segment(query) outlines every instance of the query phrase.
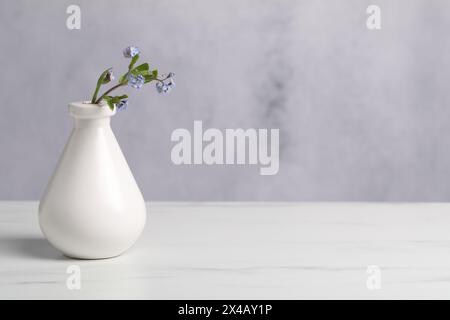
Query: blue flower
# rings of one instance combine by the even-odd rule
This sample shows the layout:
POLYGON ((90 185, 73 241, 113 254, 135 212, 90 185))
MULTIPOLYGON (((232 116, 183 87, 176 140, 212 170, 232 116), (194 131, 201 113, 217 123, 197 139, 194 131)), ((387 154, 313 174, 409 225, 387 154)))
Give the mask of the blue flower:
POLYGON ((126 110, 128 106, 128 101, 126 100, 121 100, 120 102, 116 104, 116 106, 118 110, 119 111, 126 110))
POLYGON ((157 82, 156 85, 157 92, 161 94, 165 94, 170 92, 170 87, 165 84, 164 82, 157 82))
POLYGON ((169 88, 173 88, 175 87, 175 83, 173 79, 174 78, 170 78, 169 80, 168 78, 167 86, 171 87, 169 88))
POLYGON ((174 75, 173 73, 169 73, 165 79, 157 82, 156 85, 157 92, 161 94, 166 94, 170 92, 175 86, 174 78, 173 80, 174 75))
POLYGON ((138 47, 133 46, 129 46, 123 50, 124 57, 128 58, 132 58, 137 55, 140 54, 140 51, 138 47))
POLYGON ((136 89, 140 89, 144 84, 145 83, 145 79, 142 75, 138 75, 136 76, 132 74, 127 75, 128 85, 136 89))

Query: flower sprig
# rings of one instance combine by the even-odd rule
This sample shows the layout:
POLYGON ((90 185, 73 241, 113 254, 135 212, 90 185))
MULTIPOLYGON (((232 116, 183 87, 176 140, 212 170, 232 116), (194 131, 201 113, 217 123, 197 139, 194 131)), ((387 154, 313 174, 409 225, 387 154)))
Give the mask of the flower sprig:
POLYGON ((172 72, 166 75, 158 77, 158 69, 150 70, 148 62, 135 66, 140 56, 140 50, 134 46, 130 46, 124 49, 123 54, 125 58, 130 58, 131 60, 128 66, 128 70, 126 73, 119 77, 117 84, 105 91, 102 95, 98 96, 99 91, 101 86, 109 83, 115 79, 112 68, 109 68, 102 73, 99 78, 93 95, 91 101, 92 104, 99 104, 102 100, 107 103, 111 110, 117 109, 122 110, 126 109, 128 105, 128 95, 120 95, 114 96, 110 95, 112 91, 124 86, 129 86, 136 89, 140 89, 145 84, 156 80, 156 89, 158 93, 165 94, 170 92, 173 87, 175 87, 174 76, 172 72))

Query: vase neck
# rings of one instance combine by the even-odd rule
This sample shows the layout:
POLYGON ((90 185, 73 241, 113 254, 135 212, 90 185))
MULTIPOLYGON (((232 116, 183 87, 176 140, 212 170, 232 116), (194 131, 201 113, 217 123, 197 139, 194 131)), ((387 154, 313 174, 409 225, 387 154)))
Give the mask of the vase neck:
POLYGON ((107 117, 103 118, 96 118, 92 119, 88 118, 75 118, 74 123, 75 128, 94 128, 96 127, 101 128, 99 127, 109 128, 110 126, 110 117, 107 117))
POLYGON ((69 111, 71 115, 75 120, 75 128, 90 127, 110 127, 110 118, 116 113, 115 109, 111 110, 108 106, 100 104, 92 104, 85 102, 74 102, 69 104, 69 111))

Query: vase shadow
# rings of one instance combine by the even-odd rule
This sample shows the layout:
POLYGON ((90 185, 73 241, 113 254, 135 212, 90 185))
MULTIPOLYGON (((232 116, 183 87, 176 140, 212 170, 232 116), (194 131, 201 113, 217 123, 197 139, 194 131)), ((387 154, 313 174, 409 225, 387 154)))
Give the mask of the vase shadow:
POLYGON ((45 238, 35 237, 20 237, 17 236, 13 237, 0 237, 0 252, 5 252, 6 250, 6 255, 14 256, 18 256, 32 258, 36 259, 55 260, 69 260, 69 258, 65 256, 52 246, 45 238))

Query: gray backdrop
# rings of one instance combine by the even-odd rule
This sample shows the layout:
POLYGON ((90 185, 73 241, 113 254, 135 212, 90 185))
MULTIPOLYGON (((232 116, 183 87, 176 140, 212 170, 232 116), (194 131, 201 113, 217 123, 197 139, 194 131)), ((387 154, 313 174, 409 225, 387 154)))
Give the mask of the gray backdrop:
POLYGON ((39 199, 70 132, 72 123, 67 111, 68 102, 89 99, 99 72, 110 66, 123 71, 127 62, 120 53, 123 47, 133 43, 142 49, 142 55, 162 71, 176 72, 177 88, 170 96, 159 96, 152 86, 131 94, 129 110, 113 118, 113 128, 146 200, 251 200, 450 201, 450 109, 448 89, 450 85, 450 0, 426 0, 341 0, 337 1, 299 0, 241 0, 65 1, 10 1, 0 0, 0 96, 0 199, 39 199), (203 120, 204 127, 229 128, 280 128, 280 172, 274 176, 260 176, 257 166, 175 166, 170 159, 171 147, 170 134, 176 127, 192 128, 194 120, 203 120), (369 31, 366 27, 366 7, 371 4, 380 5, 382 12, 382 31, 369 31), (78 3, 82 12, 82 28, 71 31, 66 28, 66 7, 78 3))

